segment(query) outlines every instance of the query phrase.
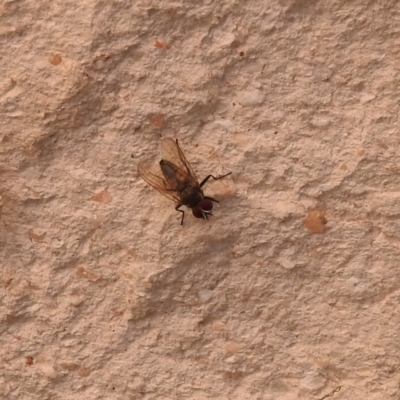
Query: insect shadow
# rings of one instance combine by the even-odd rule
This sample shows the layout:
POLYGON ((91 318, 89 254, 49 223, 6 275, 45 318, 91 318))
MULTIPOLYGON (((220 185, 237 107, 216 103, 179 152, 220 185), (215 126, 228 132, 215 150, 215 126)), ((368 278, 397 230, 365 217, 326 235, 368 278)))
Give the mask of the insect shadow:
POLYGON ((151 161, 141 161, 138 166, 138 171, 143 180, 160 192, 163 195, 176 203, 176 210, 182 213, 181 225, 183 225, 185 212, 179 208, 185 205, 192 210, 193 215, 197 218, 207 219, 212 215, 213 202, 218 203, 216 199, 204 195, 202 188, 209 179, 219 180, 231 174, 230 172, 217 178, 210 174, 199 183, 197 177, 178 144, 178 140, 173 140, 169 138, 164 138, 161 143, 162 160, 158 163, 151 161))

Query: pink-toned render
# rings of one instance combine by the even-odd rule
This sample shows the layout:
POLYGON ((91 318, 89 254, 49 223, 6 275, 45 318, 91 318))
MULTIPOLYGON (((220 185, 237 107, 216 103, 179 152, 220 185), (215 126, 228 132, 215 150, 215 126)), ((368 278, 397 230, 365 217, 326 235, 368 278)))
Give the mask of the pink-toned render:
POLYGON ((11 400, 298 400, 398 400, 400 396, 400 219, 400 149, 399 119, 400 1, 329 0, 169 1, 45 1, 7 0, 0 3, 0 264, 0 399, 11 400), (161 140, 167 137, 178 139, 199 180, 232 172, 224 180, 206 182, 205 195, 219 199, 209 220, 195 219, 189 213, 182 227, 173 203, 142 182, 136 169, 141 160, 158 159, 161 140))

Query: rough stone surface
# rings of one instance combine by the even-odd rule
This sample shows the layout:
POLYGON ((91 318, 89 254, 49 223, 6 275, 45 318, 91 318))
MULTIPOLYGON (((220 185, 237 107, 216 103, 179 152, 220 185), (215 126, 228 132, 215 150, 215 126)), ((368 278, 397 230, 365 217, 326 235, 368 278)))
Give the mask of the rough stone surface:
POLYGON ((400 5, 399 1, 203 0, 194 2, 95 0, 75 1, 7 0, 0 3, 0 111, 0 192, 1 200, 0 241, 1 260, 0 279, 0 398, 10 400, 100 399, 143 400, 318 400, 331 393, 330 400, 398 400, 400 396, 400 211, 399 105, 400 5), (232 177, 205 185, 205 193, 220 200, 210 221, 197 220, 187 213, 183 228, 173 204, 139 179, 136 167, 140 159, 158 159, 161 137, 178 138, 199 179, 232 171, 232 177), (244 93, 247 106, 240 105, 244 93))

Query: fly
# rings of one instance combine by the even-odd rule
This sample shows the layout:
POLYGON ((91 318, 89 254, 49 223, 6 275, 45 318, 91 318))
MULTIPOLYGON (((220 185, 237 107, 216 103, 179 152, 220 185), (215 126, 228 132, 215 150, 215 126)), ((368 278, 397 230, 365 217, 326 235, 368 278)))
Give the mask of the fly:
POLYGON ((163 195, 176 203, 175 209, 182 213, 181 225, 183 225, 184 217, 185 212, 179 208, 185 205, 192 210, 193 215, 197 218, 207 219, 212 215, 213 202, 218 203, 216 199, 204 195, 202 188, 209 179, 219 180, 231 174, 231 172, 221 176, 216 177, 209 175, 199 183, 197 177, 178 144, 178 140, 173 140, 169 138, 164 138, 161 143, 162 160, 157 164, 150 161, 141 161, 138 166, 138 171, 140 175, 146 182, 157 190, 163 195))

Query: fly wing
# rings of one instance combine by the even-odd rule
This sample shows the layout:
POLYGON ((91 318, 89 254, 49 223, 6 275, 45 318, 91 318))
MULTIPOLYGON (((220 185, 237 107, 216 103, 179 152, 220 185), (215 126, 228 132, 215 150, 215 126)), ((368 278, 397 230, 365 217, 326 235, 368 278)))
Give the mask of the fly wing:
POLYGON ((165 180, 159 164, 157 164, 151 161, 141 161, 138 166, 138 171, 141 178, 167 198, 177 203, 180 203, 179 193, 171 190, 165 180))
POLYGON ((167 160, 176 165, 180 170, 184 171, 186 176, 185 179, 186 183, 194 187, 199 187, 199 183, 197 178, 192 168, 187 160, 178 144, 177 140, 175 141, 170 138, 164 138, 161 143, 161 150, 163 159, 167 160))

